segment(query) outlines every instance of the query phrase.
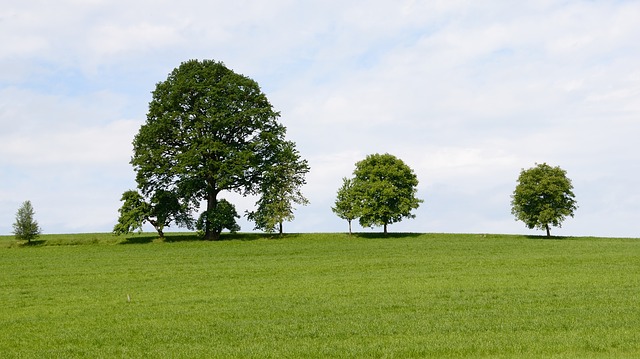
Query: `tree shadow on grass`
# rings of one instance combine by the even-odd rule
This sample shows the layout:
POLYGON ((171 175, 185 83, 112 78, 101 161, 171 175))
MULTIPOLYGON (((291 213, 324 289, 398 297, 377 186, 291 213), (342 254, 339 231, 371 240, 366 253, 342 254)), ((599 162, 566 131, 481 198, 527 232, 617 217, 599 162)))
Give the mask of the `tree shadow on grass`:
MULTIPOLYGON (((196 233, 166 233, 164 239, 162 239, 156 234, 146 234, 132 235, 125 238, 125 240, 119 244, 148 244, 154 242, 176 243, 181 242, 202 242, 206 241, 202 236, 196 233)), ((291 238, 297 236, 296 234, 285 234, 281 236, 277 234, 255 233, 222 233, 218 241, 252 241, 262 239, 276 239, 291 238)))
POLYGON ((42 239, 34 239, 30 241, 19 241, 18 244, 19 246, 26 247, 31 247, 44 246, 46 242, 46 240, 42 239))
POLYGON ((173 233, 166 233, 164 238, 160 238, 157 234, 141 234, 133 235, 126 237, 124 241, 120 242, 120 244, 147 244, 155 242, 161 242, 172 243, 177 242, 200 241, 203 239, 196 234, 184 233, 175 234, 173 233))
POLYGON ((201 241, 205 240, 202 237, 195 233, 168 233, 167 235, 166 233, 163 242, 171 243, 186 242, 197 241, 201 241))
POLYGON ((158 238, 157 236, 143 235, 133 235, 135 236, 131 236, 124 238, 126 239, 118 244, 145 244, 150 243, 157 239, 158 238))
POLYGON ((298 233, 285 233, 281 234, 275 233, 223 233, 218 241, 244 241, 267 240, 274 240, 291 239, 299 237, 302 234, 298 233))
POLYGON ((568 240, 572 239, 572 237, 560 236, 556 236, 536 235, 527 235, 525 236, 527 239, 538 240, 568 240))
POLYGON ((220 238, 221 241, 230 241, 234 240, 241 241, 253 241, 261 239, 275 239, 290 236, 286 234, 281 237, 277 234, 253 233, 223 233, 220 238))
POLYGON ((388 234, 380 233, 353 233, 352 235, 357 238, 377 239, 394 238, 414 238, 423 235, 419 233, 397 232, 399 233, 386 233, 388 234))

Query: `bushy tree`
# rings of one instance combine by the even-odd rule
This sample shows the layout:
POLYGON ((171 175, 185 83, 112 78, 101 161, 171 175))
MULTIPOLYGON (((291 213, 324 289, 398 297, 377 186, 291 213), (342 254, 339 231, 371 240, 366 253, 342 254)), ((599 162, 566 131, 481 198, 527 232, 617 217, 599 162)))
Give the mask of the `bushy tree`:
POLYGON ((206 211, 201 214, 197 222, 196 227, 200 232, 206 229, 207 223, 218 233, 222 232, 225 229, 229 230, 231 233, 235 233, 241 229, 235 220, 240 217, 236 210, 235 206, 225 199, 219 199, 214 211, 206 211))
POLYGON ((359 223, 364 227, 383 226, 385 235, 387 231, 387 225, 401 221, 404 218, 416 218, 411 210, 417 209, 423 200, 416 198, 418 179, 412 169, 401 160, 390 154, 372 154, 356 164, 354 172, 353 189, 356 200, 357 212, 359 216, 359 223))
POLYGON ((517 185, 512 195, 512 212, 518 220, 522 220, 529 229, 537 228, 546 230, 546 235, 550 237, 550 226, 560 227, 567 215, 573 217, 577 206, 571 180, 566 175, 566 171, 557 166, 553 168, 544 162, 526 170, 522 170, 519 176, 517 185))
POLYGON ((169 227, 172 222, 188 227, 192 227, 192 221, 189 215, 188 207, 181 203, 176 194, 168 191, 160 190, 155 191, 150 199, 146 199, 137 191, 133 190, 129 190, 123 193, 121 200, 123 204, 119 211, 120 215, 118 219, 118 223, 114 226, 113 232, 118 235, 130 233, 137 229, 142 232, 142 226, 146 222, 152 225, 157 232, 160 238, 164 238, 164 228, 169 227))
POLYGON ((41 234, 41 230, 37 222, 34 217, 35 213, 31 202, 27 200, 19 208, 16 214, 16 221, 13 225, 13 232, 15 236, 18 240, 26 240, 30 243, 32 239, 36 238, 41 234))
POLYGON ((307 205, 308 201, 301 192, 301 188, 306 182, 305 177, 309 170, 308 162, 302 159, 292 142, 285 141, 277 153, 271 171, 265 175, 260 188, 260 197, 256 204, 258 209, 247 213, 247 218, 255 222, 255 229, 260 229, 270 233, 276 231, 276 227, 281 236, 283 233, 283 221, 291 221, 295 218, 293 204, 307 205))
POLYGON ((347 220, 348 224, 349 235, 352 235, 352 221, 358 218, 360 214, 359 213, 360 207, 356 193, 353 186, 354 180, 344 177, 342 185, 337 192, 337 196, 334 207, 332 207, 332 210, 339 218, 347 220))
POLYGON ((149 196, 160 189, 174 193, 186 203, 206 203, 205 215, 201 217, 205 239, 215 240, 219 238, 221 227, 212 221, 221 212, 216 209, 219 204, 218 195, 224 191, 234 191, 242 195, 259 194, 261 185, 273 170, 280 149, 285 141, 286 128, 278 122, 279 113, 274 110, 256 82, 227 68, 223 63, 210 60, 199 61, 193 60, 183 63, 170 74, 166 80, 157 84, 150 103, 146 122, 140 129, 134 140, 134 154, 131 162, 137 173, 136 179, 142 195, 149 196))

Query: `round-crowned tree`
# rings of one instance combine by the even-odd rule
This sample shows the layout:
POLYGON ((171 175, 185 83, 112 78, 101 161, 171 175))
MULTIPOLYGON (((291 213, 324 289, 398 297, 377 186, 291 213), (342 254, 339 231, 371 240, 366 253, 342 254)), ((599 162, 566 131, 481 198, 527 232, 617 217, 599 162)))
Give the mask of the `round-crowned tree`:
POLYGON ((385 235, 389 224, 399 222, 404 218, 415 218, 411 211, 418 208, 423 201, 416 197, 418 181, 417 177, 413 170, 401 160, 390 154, 372 154, 356 164, 352 187, 353 194, 356 201, 356 212, 359 217, 359 223, 364 227, 383 226, 385 235))
POLYGON ((560 227, 567 215, 573 217, 577 206, 571 180, 566 175, 566 171, 557 166, 553 167, 544 163, 526 170, 522 170, 519 176, 517 185, 512 195, 512 212, 518 220, 522 220, 529 229, 536 228, 546 230, 546 235, 550 237, 550 226, 560 227))
POLYGON ((145 197, 152 197, 155 192, 160 190, 174 193, 179 200, 184 211, 192 211, 201 203, 205 203, 205 211, 198 222, 206 239, 214 240, 219 238, 221 229, 219 219, 235 217, 226 202, 220 209, 218 195, 223 191, 232 191, 244 195, 261 193, 261 185, 275 169, 285 137, 286 128, 278 122, 279 113, 274 111, 266 96, 255 81, 245 76, 235 73, 220 62, 209 60, 191 60, 183 63, 171 72, 166 80, 157 84, 150 103, 146 122, 140 129, 133 142, 134 152, 131 162, 137 174, 136 179, 139 189, 145 197))

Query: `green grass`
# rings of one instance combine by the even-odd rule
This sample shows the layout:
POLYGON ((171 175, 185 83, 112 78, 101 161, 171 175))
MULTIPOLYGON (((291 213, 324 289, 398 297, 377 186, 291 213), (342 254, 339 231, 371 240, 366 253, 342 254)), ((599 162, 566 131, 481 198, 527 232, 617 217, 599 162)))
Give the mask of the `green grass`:
POLYGON ((202 242, 187 234, 172 234, 163 242, 150 235, 116 237, 106 234, 42 236, 31 246, 18 244, 10 237, 0 237, 0 358, 52 357, 207 358, 448 357, 619 358, 640 356, 640 239, 569 238, 548 240, 541 237, 494 235, 433 234, 363 235, 350 237, 342 234, 300 234, 271 239, 260 235, 236 235, 219 242, 202 242))

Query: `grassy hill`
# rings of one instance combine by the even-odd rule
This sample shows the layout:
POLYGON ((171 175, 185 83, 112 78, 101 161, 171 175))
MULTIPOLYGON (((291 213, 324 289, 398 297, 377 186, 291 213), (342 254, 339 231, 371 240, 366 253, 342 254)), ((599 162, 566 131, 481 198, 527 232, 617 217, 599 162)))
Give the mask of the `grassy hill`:
POLYGON ((549 239, 523 236, 444 234, 393 234, 386 237, 377 235, 311 234, 286 235, 282 238, 251 234, 227 236, 225 241, 203 242, 188 234, 170 234, 166 241, 158 241, 152 234, 115 237, 108 234, 44 235, 32 246, 19 245, 10 237, 0 237, 0 358, 35 357, 138 357, 215 358, 439 357, 640 357, 640 241, 635 239, 588 238, 549 239))

